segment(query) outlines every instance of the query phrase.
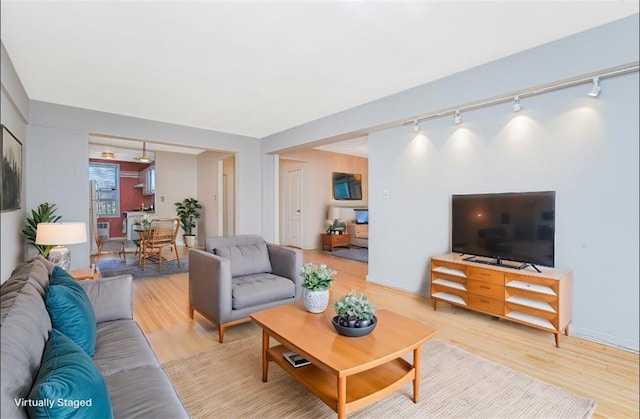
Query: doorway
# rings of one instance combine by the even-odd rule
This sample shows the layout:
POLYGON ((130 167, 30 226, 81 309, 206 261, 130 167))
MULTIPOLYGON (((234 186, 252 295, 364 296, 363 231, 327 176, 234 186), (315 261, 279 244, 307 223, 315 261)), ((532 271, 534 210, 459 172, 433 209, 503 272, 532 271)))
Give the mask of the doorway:
POLYGON ((303 218, 303 208, 302 204, 303 189, 303 172, 301 168, 287 171, 287 178, 286 183, 287 187, 286 200, 286 216, 287 224, 286 244, 293 247, 302 248, 303 240, 302 234, 303 218))

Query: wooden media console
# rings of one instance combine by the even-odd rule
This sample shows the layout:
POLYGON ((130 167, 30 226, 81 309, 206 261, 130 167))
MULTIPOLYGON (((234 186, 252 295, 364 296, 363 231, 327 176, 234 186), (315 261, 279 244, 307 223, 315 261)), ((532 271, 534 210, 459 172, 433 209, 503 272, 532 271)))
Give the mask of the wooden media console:
POLYGON ((436 311, 438 301, 444 302, 551 332, 555 335, 555 345, 559 348, 559 336, 562 331, 568 336, 568 329, 572 319, 572 272, 544 267, 538 267, 539 273, 532 267, 517 269, 508 266, 518 266, 508 261, 504 261, 505 266, 495 266, 469 261, 459 254, 451 253, 446 255, 431 258, 431 296, 436 311))

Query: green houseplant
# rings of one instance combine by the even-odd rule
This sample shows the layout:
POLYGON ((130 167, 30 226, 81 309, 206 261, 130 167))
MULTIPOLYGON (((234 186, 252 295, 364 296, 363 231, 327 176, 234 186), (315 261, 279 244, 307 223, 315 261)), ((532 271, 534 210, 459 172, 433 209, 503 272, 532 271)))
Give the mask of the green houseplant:
POLYGON ((363 293, 359 297, 356 292, 352 290, 346 295, 337 300, 333 306, 336 312, 338 324, 345 327, 355 327, 362 328, 371 326, 374 321, 374 317, 375 307, 363 293))
POLYGON ((25 236, 28 243, 32 245, 44 258, 48 257, 50 250, 55 246, 47 245, 40 245, 36 244, 37 225, 40 223, 54 223, 60 220, 61 216, 54 214, 56 210, 56 204, 45 202, 39 205, 36 209, 31 211, 31 215, 27 217, 22 232, 25 236))
POLYGON ((306 309, 312 313, 320 313, 325 311, 329 302, 329 288, 337 271, 330 268, 325 264, 321 264, 305 263, 299 272, 303 280, 302 286, 303 290, 303 301, 306 309))
POLYGON ((193 247, 195 243, 195 234, 192 232, 196 225, 196 220, 201 217, 200 210, 202 207, 195 198, 186 198, 179 202, 175 202, 176 210, 182 228, 184 232, 184 239, 187 247, 193 247))

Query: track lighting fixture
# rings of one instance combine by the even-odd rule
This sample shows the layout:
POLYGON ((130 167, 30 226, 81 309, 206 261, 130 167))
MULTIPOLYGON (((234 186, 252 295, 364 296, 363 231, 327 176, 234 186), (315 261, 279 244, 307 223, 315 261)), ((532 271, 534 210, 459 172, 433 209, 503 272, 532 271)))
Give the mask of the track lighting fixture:
POLYGON ((513 113, 514 112, 518 112, 522 110, 522 106, 520 102, 520 97, 516 95, 514 98, 513 108, 512 106, 513 113))
POLYGON ((409 119, 402 122, 402 126, 406 126, 413 125, 415 133, 419 131, 418 122, 422 122, 441 117, 447 117, 453 114, 454 124, 462 124, 461 112, 497 105, 511 103, 513 112, 520 112, 523 108, 521 99, 576 86, 584 84, 592 83, 592 87, 588 92, 589 96, 594 97, 598 97, 601 92, 601 88, 599 84, 600 79, 606 79, 632 73, 637 73, 640 67, 637 62, 633 62, 586 75, 582 75, 542 85, 532 87, 526 90, 515 91, 503 95, 461 104, 427 113, 413 116, 414 119, 409 119))
POLYGON ((462 121, 460 110, 456 110, 454 116, 454 122, 456 125, 461 123, 462 121))
POLYGON ((115 158, 115 154, 114 152, 110 152, 106 151, 101 153, 102 158, 107 159, 113 159, 115 158))
POLYGON ((593 81, 593 85, 589 93, 589 96, 596 97, 598 97, 600 93, 601 89, 599 85, 599 77, 595 77, 591 80, 593 81))

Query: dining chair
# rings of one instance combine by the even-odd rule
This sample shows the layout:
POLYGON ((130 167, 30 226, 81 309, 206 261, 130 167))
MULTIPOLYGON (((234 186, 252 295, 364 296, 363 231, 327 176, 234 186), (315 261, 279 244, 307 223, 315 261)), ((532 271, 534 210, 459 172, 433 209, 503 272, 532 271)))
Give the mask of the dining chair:
POLYGON ((178 218, 160 218, 151 220, 148 231, 146 231, 142 240, 140 250, 142 254, 142 268, 144 270, 147 259, 157 261, 159 271, 163 262, 162 252, 167 247, 172 248, 175 253, 177 263, 180 267, 180 260, 176 243, 176 239, 180 226, 178 218))
POLYGON ((98 235, 97 229, 97 225, 94 223, 90 223, 91 233, 94 239, 97 249, 95 261, 96 265, 99 261, 101 256, 107 254, 112 254, 116 253, 126 261, 125 249, 125 245, 124 240, 120 239, 116 239, 110 240, 98 235), (117 249, 110 245, 112 244, 117 244, 117 249), (105 244, 107 244, 107 249, 105 249, 105 244))

